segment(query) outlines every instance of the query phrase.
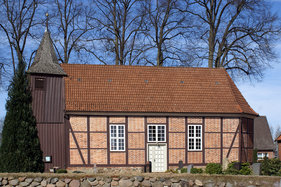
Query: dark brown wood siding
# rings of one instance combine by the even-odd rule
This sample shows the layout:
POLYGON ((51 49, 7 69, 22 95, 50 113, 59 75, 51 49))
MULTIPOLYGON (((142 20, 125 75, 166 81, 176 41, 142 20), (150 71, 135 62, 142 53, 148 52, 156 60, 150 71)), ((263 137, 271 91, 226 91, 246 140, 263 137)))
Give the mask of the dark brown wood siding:
POLYGON ((64 97, 64 81, 62 77, 41 76, 37 75, 32 75, 31 74, 30 79, 31 84, 30 85, 32 92, 33 103, 32 105, 34 114, 38 123, 63 123, 64 121, 64 108, 65 104, 64 97), (35 80, 38 78, 43 78, 45 81, 44 88, 42 89, 36 89, 35 86, 35 80))
POLYGON ((43 157, 48 156, 52 156, 52 163, 45 163, 45 171, 49 171, 49 169, 54 167, 65 168, 65 135, 64 114, 65 104, 64 81, 62 76, 35 75, 29 75, 30 82, 30 86, 32 94, 32 103, 33 113, 36 118, 37 125, 39 138, 40 139, 41 149, 43 152, 43 157), (41 85, 36 87, 35 84, 36 80, 40 80, 41 85))
POLYGON ((43 157, 48 156, 52 156, 52 162, 50 163, 45 163, 45 171, 49 171, 49 169, 54 167, 65 168, 65 131, 64 124, 37 124, 38 131, 41 147, 42 152, 43 150, 43 157))

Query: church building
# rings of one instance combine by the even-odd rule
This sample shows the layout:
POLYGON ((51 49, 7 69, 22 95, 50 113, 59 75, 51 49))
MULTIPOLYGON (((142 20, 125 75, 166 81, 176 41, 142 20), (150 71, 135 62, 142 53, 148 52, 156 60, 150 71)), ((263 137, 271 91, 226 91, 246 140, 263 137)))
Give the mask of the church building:
POLYGON ((137 168, 142 169, 148 161, 152 161, 152 172, 164 172, 168 169, 177 167, 180 160, 185 165, 204 166, 209 163, 222 163, 223 159, 227 158, 231 161, 252 162, 254 130, 254 118, 259 115, 251 108, 234 83, 225 69, 220 68, 214 69, 207 68, 175 67, 127 66, 75 64, 59 64, 49 32, 46 31, 38 49, 33 63, 28 71, 33 100, 32 107, 37 121, 37 125, 46 171, 54 167, 70 169, 77 168, 91 168, 95 165, 99 168, 137 168))

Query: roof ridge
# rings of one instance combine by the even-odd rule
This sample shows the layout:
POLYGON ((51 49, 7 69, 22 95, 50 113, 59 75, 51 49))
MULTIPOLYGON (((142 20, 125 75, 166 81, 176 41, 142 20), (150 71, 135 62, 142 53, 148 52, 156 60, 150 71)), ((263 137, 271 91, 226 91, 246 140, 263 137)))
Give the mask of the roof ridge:
POLYGON ((219 70, 218 68, 200 67, 181 66, 154 66, 136 65, 124 65, 106 64, 87 64, 69 63, 61 63, 61 66, 93 66, 98 66, 102 67, 106 66, 111 67, 130 68, 137 68, 135 67, 142 68, 156 68, 163 69, 161 68, 170 69, 201 69, 217 71, 219 70))

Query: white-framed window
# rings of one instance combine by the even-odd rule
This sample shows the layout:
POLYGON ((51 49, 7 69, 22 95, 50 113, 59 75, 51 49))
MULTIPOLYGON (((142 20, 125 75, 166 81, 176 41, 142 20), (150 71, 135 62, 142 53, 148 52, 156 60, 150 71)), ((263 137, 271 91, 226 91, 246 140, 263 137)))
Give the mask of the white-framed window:
POLYGON ((257 153, 257 156, 258 160, 261 160, 265 158, 266 157, 268 157, 268 153, 257 153))
POLYGON ((166 126, 164 125, 148 125, 148 142, 165 142, 166 140, 166 126))
POLYGON ((110 125, 110 151, 125 151, 125 125, 110 125))
POLYGON ((188 150, 192 150, 197 151, 202 150, 202 125, 188 125, 188 150))

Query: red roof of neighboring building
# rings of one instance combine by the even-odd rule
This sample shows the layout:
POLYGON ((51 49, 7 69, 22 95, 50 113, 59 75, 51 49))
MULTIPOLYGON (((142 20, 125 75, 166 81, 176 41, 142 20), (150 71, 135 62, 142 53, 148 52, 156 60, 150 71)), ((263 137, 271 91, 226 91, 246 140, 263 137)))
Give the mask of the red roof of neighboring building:
POLYGON ((137 66, 88 65, 81 64, 60 64, 68 76, 64 78, 65 82, 66 108, 67 111, 81 111, 104 112, 146 112, 189 113, 219 113, 240 114, 242 113, 254 115, 258 115, 248 104, 228 74, 224 69, 197 68, 181 67, 159 67, 137 66))
POLYGON ((275 141, 281 141, 281 135, 277 138, 276 139, 275 141))

